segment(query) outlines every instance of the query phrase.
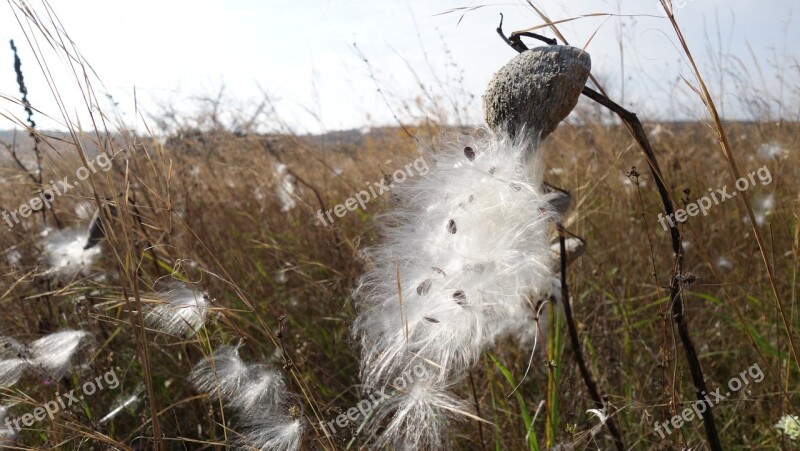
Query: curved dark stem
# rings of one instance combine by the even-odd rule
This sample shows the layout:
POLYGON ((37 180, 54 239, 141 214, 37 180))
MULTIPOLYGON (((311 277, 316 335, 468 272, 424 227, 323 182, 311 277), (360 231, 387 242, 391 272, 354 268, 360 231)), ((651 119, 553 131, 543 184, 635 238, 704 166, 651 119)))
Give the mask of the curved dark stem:
MULTIPOLYGON (((671 242, 674 256, 672 276, 670 282, 670 296, 672 317, 677 327, 681 343, 685 351, 697 399, 702 402, 707 403, 704 396, 708 391, 696 349, 691 338, 684 313, 684 305, 681 293, 681 286, 683 262, 683 252, 681 234, 675 222, 669 219, 671 242)), ((613 112, 622 120, 629 132, 643 151, 646 157, 663 205, 664 211, 668 219, 673 218, 674 209, 670 195, 665 183, 652 147, 636 114, 627 110, 604 95, 587 86, 583 89, 582 94, 613 112)), ((712 411, 711 405, 707 405, 707 414, 703 415, 703 422, 710 449, 717 451, 722 450, 712 411)), ((526 46, 518 44, 519 40, 518 35, 507 38, 502 31, 502 15, 501 23, 497 30, 506 43, 519 52, 526 50, 526 46)), ((564 246, 562 237, 562 254, 564 246)))
POLYGON ((549 45, 555 45, 559 42, 554 38, 548 38, 544 36, 535 33, 529 32, 513 32, 509 39, 512 41, 516 41, 521 42, 521 37, 528 37, 536 39, 545 43, 549 45))
MULTIPOLYGON (((675 221, 669 220, 670 234, 674 256, 673 267, 673 272, 670 282, 670 292, 671 310, 674 322, 677 327, 681 343, 685 351, 696 394, 697 400, 707 403, 705 395, 708 391, 696 349, 691 338, 687 321, 684 315, 684 304, 681 292, 681 286, 683 262, 683 252, 681 234, 675 221)), ((653 150, 641 124, 636 114, 625 109, 601 94, 588 87, 584 87, 582 94, 602 105, 616 114, 625 124, 631 134, 646 155, 650 169, 655 181, 663 205, 664 211, 668 219, 674 217, 674 208, 653 150)), ((722 450, 712 411, 712 407, 709 403, 706 413, 703 417, 703 422, 710 448, 715 451, 722 450)))
MULTIPOLYGON (((468 373, 474 404, 476 409, 476 413, 479 418, 481 417, 480 404, 477 393, 472 373, 470 370, 468 373)), ((481 445, 481 450, 485 450, 484 435, 481 421, 477 421, 478 426, 479 438, 481 445)))
POLYGON ((529 37, 543 42, 549 45, 557 45, 557 40, 553 38, 549 38, 532 32, 513 32, 508 38, 504 33, 502 29, 503 21, 503 14, 501 13, 501 18, 500 23, 496 30, 506 44, 513 48, 520 53, 530 49, 522 42, 521 37, 529 37))
POLYGON ((559 234, 561 273, 562 304, 564 309, 570 339, 578 365, 581 376, 595 405, 600 409, 604 409, 609 417, 605 424, 614 439, 615 444, 617 449, 621 451, 625 449, 621 436, 608 409, 608 404, 600 395, 590 372, 584 358, 573 315, 569 298, 569 292, 566 278, 567 270, 567 256, 565 242, 565 236, 567 233, 560 222, 557 225, 559 234))
POLYGON ((290 356, 286 350, 285 344, 283 339, 284 337, 284 322, 286 319, 286 315, 282 315, 278 318, 279 324, 279 329, 276 335, 280 342, 281 349, 282 355, 284 362, 284 370, 293 370, 295 366, 290 356))

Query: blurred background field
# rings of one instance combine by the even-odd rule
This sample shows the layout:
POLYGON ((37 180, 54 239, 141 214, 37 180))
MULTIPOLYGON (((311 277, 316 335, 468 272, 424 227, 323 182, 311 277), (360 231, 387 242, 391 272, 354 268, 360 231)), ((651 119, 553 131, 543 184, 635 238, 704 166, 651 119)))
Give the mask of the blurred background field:
MULTIPOLYGON (((355 316, 350 293, 365 265, 360 250, 377 243, 376 218, 393 205, 388 193, 336 220, 331 228, 319 224, 317 216, 428 151, 434 154, 440 141, 455 133, 484 133, 477 121, 460 119, 480 92, 468 92, 454 75, 405 98, 391 96, 391 86, 375 84, 388 92, 385 107, 403 120, 366 124, 363 128, 321 133, 294 132, 267 100, 235 103, 210 94, 204 108, 191 113, 163 111, 140 119, 147 127, 120 128, 113 115, 98 107, 92 83, 76 82, 90 101, 93 123, 70 124, 67 130, 36 129, 44 182, 72 175, 82 166, 78 146, 90 160, 100 151, 113 156, 113 169, 97 173, 54 201, 52 210, 35 214, 0 233, 0 335, 27 342, 62 329, 81 329, 94 336, 91 346, 82 349, 69 374, 56 382, 30 376, 0 392, 3 403, 16 417, 113 368, 122 383, 20 433, 15 449, 224 449, 239 432, 215 399, 197 392, 185 379, 195 364, 222 344, 240 344, 244 360, 268 363, 284 374, 308 423, 303 449, 359 449, 362 442, 355 423, 328 437, 318 423, 333 420, 359 402, 358 350, 349 330, 355 316), (155 285, 172 279, 193 283, 211 297, 208 323, 195 334, 167 334, 138 323, 155 285), (45 238, 60 229, 88 229, 98 205, 115 208, 99 260, 72 278, 50 277, 42 257, 45 238), (154 411, 161 437, 154 440, 154 411)), ((758 69, 729 64, 727 94, 737 97, 746 117, 723 121, 737 163, 744 174, 766 166, 773 180, 747 190, 766 245, 765 253, 791 326, 786 331, 741 194, 682 224, 686 315, 708 386, 717 388, 757 363, 765 375, 713 408, 724 449, 799 449, 800 441, 773 427, 785 414, 800 414, 800 371, 786 337, 798 344, 798 270, 800 266, 800 108, 800 65, 790 55, 777 92, 756 80, 758 69)), ((662 209, 644 154, 614 117, 583 98, 575 112, 544 144, 546 182, 572 192, 574 205, 564 225, 587 242, 586 254, 570 266, 568 277, 580 337, 591 370, 629 449, 706 449, 702 420, 689 421, 678 433, 661 439, 652 425, 672 418, 671 401, 681 410, 695 397, 684 354, 669 322, 669 286, 673 256, 668 234, 657 221, 662 209)), ((452 449, 611 449, 613 443, 588 410, 594 407, 577 370, 563 320, 555 319, 546 343, 539 343, 528 377, 523 379, 531 352, 510 341, 498 343, 455 391, 472 402, 484 424, 471 419, 452 423, 452 449)), ((710 120, 651 120, 641 117, 677 206, 735 182, 710 120)), ((30 174, 38 163, 20 104, 5 105, 0 164, 0 207, 11 211, 38 193, 30 174)), ((89 72, 83 57, 69 48, 58 50, 74 58, 73 67, 89 72)), ((33 55, 20 50, 24 71, 38 70, 33 55)), ((28 85, 30 93, 45 96, 45 86, 28 85)), ((45 40, 51 44, 66 35, 62 29, 45 40)), ((687 111, 701 102, 686 95, 687 111)), ((714 60, 704 60, 706 73, 714 70, 714 60)))

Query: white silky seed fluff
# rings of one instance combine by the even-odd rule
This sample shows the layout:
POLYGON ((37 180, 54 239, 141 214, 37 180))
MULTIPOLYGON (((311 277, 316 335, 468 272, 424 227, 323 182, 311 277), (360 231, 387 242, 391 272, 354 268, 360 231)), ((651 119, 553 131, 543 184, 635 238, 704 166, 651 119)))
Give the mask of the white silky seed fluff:
POLYGON ((192 370, 189 379, 198 390, 209 394, 213 397, 220 396, 226 405, 234 411, 238 423, 241 428, 240 437, 237 441, 239 449, 260 450, 292 451, 300 448, 305 427, 305 422, 300 411, 300 402, 288 392, 282 376, 263 365, 255 364, 248 365, 239 357, 238 346, 224 346, 215 351, 213 355, 199 363, 192 370), (292 416, 293 410, 298 415, 292 416))
POLYGON ((88 333, 84 331, 74 330, 66 330, 48 335, 33 342, 30 346, 31 363, 35 369, 44 371, 46 375, 55 380, 59 379, 69 370, 73 356, 83 343, 90 337, 88 333))
POLYGON ((145 319, 149 326, 161 332, 173 335, 183 335, 196 332, 205 322, 209 305, 208 299, 206 295, 189 284, 173 284, 169 289, 159 292, 155 296, 160 303, 147 313, 145 319))
MULTIPOLYGON (((501 335, 512 332, 535 333, 529 296, 537 297, 542 289, 550 292, 554 278, 551 268, 550 231, 556 216, 549 202, 553 197, 543 191, 540 157, 537 152, 530 153, 531 143, 516 141, 504 136, 491 135, 482 139, 463 137, 451 141, 436 157, 436 165, 427 176, 397 185, 393 190, 400 203, 384 217, 383 243, 365 252, 373 265, 363 276, 355 292, 358 309, 354 332, 362 343, 362 381, 368 388, 386 385, 403 369, 417 363, 428 362, 437 370, 424 389, 412 386, 409 390, 417 395, 395 406, 395 414, 380 441, 408 449, 407 444, 439 445, 445 423, 440 421, 412 424, 430 417, 448 416, 446 406, 455 401, 437 387, 460 378, 479 357, 482 351, 501 335), (416 431, 425 437, 416 438, 402 430, 416 431), (529 326, 521 328, 520 318, 529 326)), ((377 410, 392 409, 390 402, 377 410)))

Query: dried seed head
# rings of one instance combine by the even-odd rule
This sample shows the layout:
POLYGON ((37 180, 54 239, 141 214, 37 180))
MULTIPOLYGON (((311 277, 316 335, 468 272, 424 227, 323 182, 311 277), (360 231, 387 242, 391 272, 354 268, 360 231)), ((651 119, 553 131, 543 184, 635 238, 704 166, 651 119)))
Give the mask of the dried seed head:
POLYGON ((574 108, 590 73, 591 63, 589 55, 581 49, 568 46, 553 45, 555 46, 538 47, 522 53, 514 58, 494 75, 483 97, 484 118, 488 126, 495 132, 504 131, 513 137, 523 131, 530 134, 539 134, 542 140, 555 130, 557 126, 574 108))

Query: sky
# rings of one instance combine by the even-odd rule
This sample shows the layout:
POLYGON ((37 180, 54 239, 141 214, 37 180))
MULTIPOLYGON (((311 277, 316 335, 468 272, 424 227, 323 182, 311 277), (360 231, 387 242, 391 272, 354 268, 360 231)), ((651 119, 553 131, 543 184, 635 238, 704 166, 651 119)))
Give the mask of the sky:
MULTIPOLYGON (((395 117, 412 121, 429 102, 422 95, 421 84, 433 95, 464 107, 461 115, 449 114, 450 120, 474 124, 481 122, 480 97, 492 74, 516 54, 494 33, 502 12, 507 33, 544 23, 525 1, 486 2, 443 0, 224 0, 69 0, 49 3, 67 33, 101 81, 93 84, 105 110, 113 104, 103 94, 112 96, 120 119, 130 126, 142 127, 136 108, 150 121, 170 108, 187 114, 209 104, 203 101, 221 95, 221 110, 253 112, 266 95, 284 126, 298 133, 314 133, 395 123, 395 117), (403 102, 420 100, 404 110, 403 102)), ((703 119, 703 108, 685 84, 694 81, 658 0, 534 1, 554 20, 576 18, 558 26, 572 45, 585 47, 593 59, 593 72, 615 99, 641 114, 667 120, 703 119)), ((800 24, 793 13, 794 0, 674 0, 676 17, 712 90, 728 118, 747 117, 747 104, 735 81, 746 73, 764 89, 785 96, 784 90, 798 89, 800 51, 792 46, 800 40, 800 24)), ((5 43, 14 38, 19 49, 31 105, 55 120, 38 115, 41 128, 59 128, 59 110, 33 51, 11 6, 0 5, 0 37, 5 43)), ((64 57, 44 51, 44 59, 53 77, 72 121, 86 122, 85 107, 64 57)), ((4 43, 0 55, 0 95, 0 115, 22 115, 21 107, 7 98, 19 98, 10 47, 4 43)), ((45 11, 40 0, 27 3, 40 12, 45 11)), ((0 117, 0 130, 14 127, 0 117)))

